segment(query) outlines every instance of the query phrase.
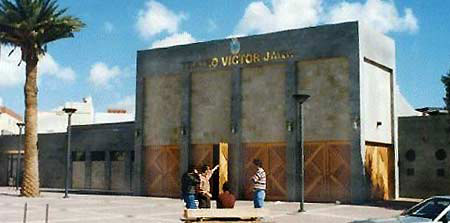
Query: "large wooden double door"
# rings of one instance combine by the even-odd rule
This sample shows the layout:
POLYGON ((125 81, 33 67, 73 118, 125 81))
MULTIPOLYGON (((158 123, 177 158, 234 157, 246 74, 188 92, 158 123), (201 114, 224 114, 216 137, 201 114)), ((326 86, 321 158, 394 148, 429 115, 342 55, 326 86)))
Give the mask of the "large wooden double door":
POLYGON ((172 197, 180 197, 180 184, 179 169, 180 155, 179 150, 177 145, 168 145, 166 146, 150 146, 146 148, 145 153, 145 182, 147 194, 151 196, 172 197))
POLYGON ((322 202, 332 202, 336 201, 349 202, 351 199, 351 189, 350 180, 351 170, 350 165, 351 147, 349 143, 337 141, 326 142, 320 141, 322 142, 304 142, 305 152, 305 201, 322 202))
POLYGON ((269 143, 265 144, 262 143, 258 144, 243 144, 244 176, 244 193, 245 199, 253 199, 253 185, 250 178, 255 174, 257 167, 251 162, 255 159, 260 159, 263 163, 263 167, 266 173, 267 186, 266 191, 266 200, 287 200, 287 188, 285 164, 286 162, 286 143, 269 143))

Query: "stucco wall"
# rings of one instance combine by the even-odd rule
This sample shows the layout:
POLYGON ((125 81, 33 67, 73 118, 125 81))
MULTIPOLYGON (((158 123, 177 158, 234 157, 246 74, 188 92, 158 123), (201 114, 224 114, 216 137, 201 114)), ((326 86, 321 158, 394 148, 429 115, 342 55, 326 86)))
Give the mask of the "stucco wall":
POLYGON ((450 194, 450 145, 450 117, 447 115, 429 116, 403 117, 399 118, 399 155, 400 189, 400 197, 406 197, 424 198, 434 195, 446 195, 450 194), (443 160, 438 160, 436 154, 439 150, 444 151, 446 156, 443 160), (407 160, 407 155, 408 151, 414 153, 414 159, 407 160), (438 176, 438 171, 443 171, 443 176, 438 176))
POLYGON ((329 140, 351 140, 351 129, 352 129, 350 117, 349 84, 349 67, 347 59, 343 58, 326 59, 307 61, 302 61, 297 64, 298 76, 298 91, 310 94, 310 99, 303 104, 304 114, 304 135, 306 141, 329 140))
POLYGON ((179 142, 180 126, 181 104, 181 100, 180 75, 165 75, 163 76, 151 76, 146 78, 145 85, 145 96, 143 117, 144 121, 144 145, 165 145, 176 144, 179 142))
POLYGON ((216 144, 220 142, 228 142, 231 128, 230 124, 231 94, 231 73, 228 71, 214 71, 216 72, 192 73, 191 109, 192 113, 191 118, 191 125, 192 131, 191 136, 192 144, 216 144))
POLYGON ((285 65, 266 65, 249 68, 244 68, 242 72, 242 143, 254 142, 281 142, 285 141, 285 132, 286 127, 285 110, 285 65))
POLYGON ((392 143, 392 127, 391 118, 392 114, 391 109, 391 73, 372 64, 365 62, 363 65, 364 84, 362 89, 364 93, 364 99, 363 101, 366 119, 364 123, 366 141, 390 144, 392 143))

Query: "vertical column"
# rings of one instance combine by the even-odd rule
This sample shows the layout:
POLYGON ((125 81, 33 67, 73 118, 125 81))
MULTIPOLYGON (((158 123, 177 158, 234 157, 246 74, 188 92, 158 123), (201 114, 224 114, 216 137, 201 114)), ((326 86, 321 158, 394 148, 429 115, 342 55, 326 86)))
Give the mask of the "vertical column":
POLYGON ((89 189, 92 188, 92 161, 90 148, 88 147, 85 151, 85 188, 89 189))
POLYGON ((234 190, 236 194, 239 198, 245 197, 244 196, 245 189, 243 183, 244 182, 241 178, 245 176, 243 173, 241 176, 241 172, 243 169, 243 162, 241 156, 242 152, 241 137, 242 133, 241 124, 242 96, 241 79, 241 68, 235 66, 232 71, 231 84, 231 124, 230 128, 231 134, 231 138, 229 150, 229 165, 230 181, 234 190))
MULTIPOLYGON (((368 186, 366 181, 363 160, 365 156, 365 148, 364 125, 360 125, 365 122, 365 117, 360 114, 364 114, 364 106, 361 99, 364 92, 360 91, 361 87, 360 78, 361 78, 360 67, 361 60, 359 52, 359 46, 358 35, 356 34, 351 38, 355 38, 348 45, 350 53, 348 56, 349 68, 350 104, 351 119, 353 130, 351 133, 351 158, 350 162, 351 172, 351 203, 358 203, 362 202, 367 198, 368 186)), ((354 25, 356 30, 359 28, 356 22, 354 25)))
POLYGON ((182 74, 181 83, 181 115, 180 138, 180 180, 182 174, 187 171, 188 167, 191 163, 190 153, 191 141, 191 84, 192 72, 186 71, 182 74))
MULTIPOLYGON (((144 169, 145 171, 144 162, 143 144, 144 136, 143 138, 144 124, 144 119, 145 93, 145 79, 141 75, 140 70, 140 66, 138 66, 137 69, 136 90, 136 108, 135 125, 135 129, 134 136, 135 134, 134 147, 134 172, 133 191, 134 195, 145 195, 144 180, 144 169)), ((137 64, 143 63, 138 59, 140 58, 138 55, 137 64)))
POLYGON ((301 161, 300 158, 300 148, 298 142, 299 138, 298 138, 296 129, 298 124, 302 124, 297 121, 297 103, 293 97, 293 95, 297 93, 297 84, 296 61, 286 63, 285 77, 285 107, 286 105, 285 114, 287 127, 286 130, 286 163, 287 195, 287 199, 290 201, 298 201, 300 198, 300 173, 299 173, 301 161))
POLYGON ((105 185, 107 190, 111 190, 111 152, 109 151, 105 151, 105 179, 106 185, 105 185))

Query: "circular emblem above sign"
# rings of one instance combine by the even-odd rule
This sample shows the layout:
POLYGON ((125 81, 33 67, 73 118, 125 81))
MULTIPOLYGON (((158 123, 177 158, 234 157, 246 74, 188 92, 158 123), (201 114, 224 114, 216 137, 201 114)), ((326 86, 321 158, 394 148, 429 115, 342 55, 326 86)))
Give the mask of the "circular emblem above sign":
POLYGON ((240 43, 238 39, 236 38, 232 38, 230 44, 230 50, 232 54, 238 54, 240 50, 240 43))

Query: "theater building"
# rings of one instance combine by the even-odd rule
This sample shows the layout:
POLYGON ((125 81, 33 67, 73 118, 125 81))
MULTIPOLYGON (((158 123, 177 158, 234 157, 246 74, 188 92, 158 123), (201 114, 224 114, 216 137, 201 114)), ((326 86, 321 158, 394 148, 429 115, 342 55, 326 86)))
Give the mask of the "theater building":
POLYGON ((137 57, 136 131, 135 138, 135 193, 145 195, 171 197, 178 197, 180 192, 180 175, 192 164, 196 165, 221 163, 221 180, 229 179, 240 199, 251 198, 252 190, 249 178, 254 172, 253 159, 258 158, 263 161, 268 180, 267 199, 295 201, 300 200, 301 164, 297 116, 297 105, 292 95, 299 92, 312 96, 303 105, 304 122, 305 176, 305 201, 328 201, 357 202, 369 199, 387 199, 396 196, 397 177, 395 171, 397 140, 397 124, 394 106, 395 66, 395 45, 392 39, 366 28, 358 22, 346 23, 291 30, 267 34, 211 41, 173 47, 139 51, 137 57))

